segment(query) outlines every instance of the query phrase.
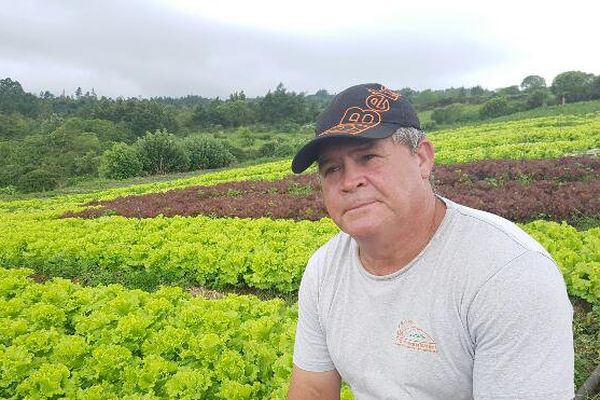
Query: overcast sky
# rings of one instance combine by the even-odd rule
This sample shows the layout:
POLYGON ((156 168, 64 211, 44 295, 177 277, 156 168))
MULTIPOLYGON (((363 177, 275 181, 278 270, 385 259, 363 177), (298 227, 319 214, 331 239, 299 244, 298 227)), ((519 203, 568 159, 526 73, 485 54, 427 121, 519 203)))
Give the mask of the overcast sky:
POLYGON ((360 82, 380 82, 393 89, 408 87, 419 89, 482 85, 489 89, 518 84, 529 74, 543 75, 549 85, 556 74, 570 70, 600 74, 599 25, 600 3, 596 1, 543 2, 522 0, 486 1, 406 1, 396 0, 346 1, 308 0, 297 1, 165 0, 18 0, 0 0, 0 79, 7 77, 18 80, 26 91, 38 94, 42 90, 72 94, 79 85, 84 91, 94 89, 98 95, 134 97, 202 95, 206 97, 225 96, 243 89, 248 96, 261 96, 281 82, 291 91, 311 93, 322 88, 334 93, 360 82))

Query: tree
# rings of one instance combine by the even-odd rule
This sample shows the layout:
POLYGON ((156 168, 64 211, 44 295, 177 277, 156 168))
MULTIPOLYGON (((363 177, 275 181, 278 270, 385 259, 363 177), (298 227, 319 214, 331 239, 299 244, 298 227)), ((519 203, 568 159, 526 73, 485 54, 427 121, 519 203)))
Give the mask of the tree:
POLYGON ((550 91, 546 88, 540 88, 536 89, 529 89, 526 100, 526 108, 530 109, 538 107, 546 106, 550 98, 550 91))
POLYGON ((590 84, 589 87, 589 91, 590 99, 600 99, 600 75, 596 76, 590 84))
POLYGON ((406 98, 409 102, 412 102, 412 100, 416 95, 418 92, 408 87, 406 87, 399 90, 400 94, 406 98))
POLYGON ((32 117, 37 117, 41 109, 38 98, 32 94, 24 92, 24 91, 20 83, 9 78, 0 80, 0 112, 9 113, 19 113, 25 116, 32 117))
POLYGON ((437 124, 452 124, 461 121, 465 120, 465 113, 466 105, 458 103, 454 103, 442 108, 438 108, 434 109, 432 113, 431 118, 437 124))
POLYGON ((507 87, 501 88, 497 90, 497 94, 501 96, 512 97, 517 96, 521 94, 519 88, 520 87, 516 85, 512 85, 507 87))
POLYGON ((529 75, 523 79, 520 86, 522 91, 528 92, 533 90, 546 89, 546 83, 544 78, 538 75, 529 75))
POLYGON ((309 122, 311 117, 308 112, 304 94, 297 94, 294 92, 288 92, 281 82, 273 92, 269 91, 259 102, 260 121, 267 123, 278 123, 289 122, 302 123, 309 122))
POLYGON ((556 96, 560 98, 563 104, 568 101, 578 101, 585 100, 588 96, 588 91, 594 78, 593 74, 586 73, 579 71, 567 71, 556 76, 553 81, 551 86, 551 90, 556 96))
POLYGON ((236 127, 244 125, 248 125, 256 122, 256 115, 255 110, 251 108, 248 102, 243 100, 238 99, 236 100, 228 100, 214 107, 212 119, 218 123, 216 124, 228 127, 236 127))
POLYGON ((507 99, 504 97, 495 97, 485 102, 480 110, 480 114, 482 118, 492 118, 508 114, 510 111, 508 105, 507 99))
POLYGON ((436 105, 441 97, 437 93, 429 89, 427 89, 420 92, 414 96, 412 102, 416 110, 423 110, 430 109, 436 105))
POLYGON ((485 90, 479 85, 478 85, 469 89, 470 95, 473 97, 480 97, 485 95, 485 90))
POLYGON ((16 113, 8 114, 4 114, 0 113, 0 140, 8 140, 22 138, 32 133, 32 129, 30 127, 30 120, 29 120, 20 114, 16 113))

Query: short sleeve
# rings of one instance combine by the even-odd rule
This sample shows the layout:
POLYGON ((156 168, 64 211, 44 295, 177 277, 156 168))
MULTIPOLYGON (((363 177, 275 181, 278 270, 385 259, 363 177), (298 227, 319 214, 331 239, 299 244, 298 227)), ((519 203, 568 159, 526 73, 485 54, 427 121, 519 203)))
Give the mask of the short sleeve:
POLYGON ((573 309, 568 297, 565 284, 558 268, 551 258, 537 252, 526 252, 513 260, 483 284, 470 306, 467 317, 470 335, 475 347, 473 378, 473 393, 476 400, 502 399, 571 400, 574 396, 574 358, 572 328, 573 309))
POLYGON ((293 359, 295 365, 304 370, 314 372, 323 372, 333 370, 335 368, 328 351, 325 334, 320 321, 318 309, 319 292, 320 280, 318 274, 318 267, 319 251, 310 260, 302 278, 298 296, 298 321, 296 331, 293 359))

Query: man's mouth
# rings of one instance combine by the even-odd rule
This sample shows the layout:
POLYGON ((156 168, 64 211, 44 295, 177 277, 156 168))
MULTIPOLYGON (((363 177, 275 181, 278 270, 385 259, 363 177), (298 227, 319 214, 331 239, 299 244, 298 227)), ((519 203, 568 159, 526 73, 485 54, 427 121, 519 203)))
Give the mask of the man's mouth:
POLYGON ((372 204, 376 202, 373 200, 374 201, 363 202, 352 206, 345 211, 347 212, 357 210, 372 204))

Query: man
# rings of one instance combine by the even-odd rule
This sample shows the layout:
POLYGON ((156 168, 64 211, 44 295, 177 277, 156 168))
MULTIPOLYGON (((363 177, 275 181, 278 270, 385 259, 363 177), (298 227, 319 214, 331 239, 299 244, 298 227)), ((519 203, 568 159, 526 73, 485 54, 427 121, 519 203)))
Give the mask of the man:
POLYGON ((465 207, 434 194, 430 182, 434 156, 433 144, 424 136, 414 110, 402 96, 378 84, 364 84, 348 88, 336 96, 317 121, 316 136, 299 151, 292 162, 292 170, 299 174, 317 160, 324 202, 329 215, 342 231, 317 251, 306 266, 299 293, 299 316, 294 353, 294 366, 289 391, 289 399, 339 399, 341 380, 348 382, 356 399, 416 399, 420 400, 513 399, 565 400, 573 398, 572 309, 560 271, 545 249, 515 225, 499 216, 465 207))

